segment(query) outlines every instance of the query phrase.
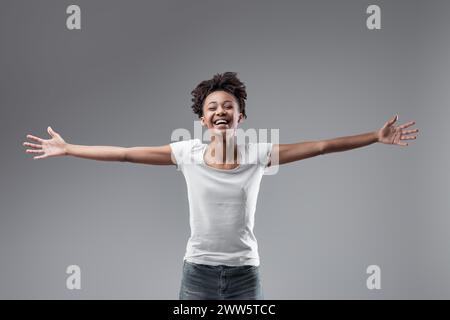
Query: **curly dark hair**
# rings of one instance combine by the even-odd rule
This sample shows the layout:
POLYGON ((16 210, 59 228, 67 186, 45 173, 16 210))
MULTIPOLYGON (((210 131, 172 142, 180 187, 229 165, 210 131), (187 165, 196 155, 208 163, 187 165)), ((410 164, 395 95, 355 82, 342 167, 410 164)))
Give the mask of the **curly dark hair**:
POLYGON ((209 94, 215 91, 225 91, 231 94, 235 97, 238 102, 239 106, 239 111, 243 114, 244 118, 248 118, 245 111, 246 100, 247 96, 245 84, 239 80, 236 72, 226 72, 222 74, 217 74, 211 79, 202 81, 195 89, 191 92, 193 105, 191 107, 194 113, 198 115, 199 118, 203 116, 203 105, 204 101, 209 94))

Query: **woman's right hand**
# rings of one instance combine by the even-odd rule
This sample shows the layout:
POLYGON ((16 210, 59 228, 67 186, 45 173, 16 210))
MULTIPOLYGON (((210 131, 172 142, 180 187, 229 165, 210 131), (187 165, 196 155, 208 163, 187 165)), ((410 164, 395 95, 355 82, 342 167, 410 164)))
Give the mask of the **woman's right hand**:
POLYGON ((37 143, 24 142, 23 145, 31 148, 26 150, 27 153, 38 154, 38 156, 34 156, 33 159, 41 159, 49 157, 63 156, 66 155, 66 150, 67 144, 61 136, 57 133, 49 126, 47 129, 48 132, 52 138, 50 139, 42 139, 38 137, 31 135, 27 135, 27 138, 37 143))

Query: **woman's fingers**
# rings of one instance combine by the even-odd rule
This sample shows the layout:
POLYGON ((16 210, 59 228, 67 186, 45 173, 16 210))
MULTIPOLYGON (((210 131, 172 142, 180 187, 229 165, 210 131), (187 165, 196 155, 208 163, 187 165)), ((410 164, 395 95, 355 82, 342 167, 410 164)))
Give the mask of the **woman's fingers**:
POLYGON ((33 157, 33 159, 38 159, 47 158, 48 157, 45 153, 44 155, 38 156, 33 157))
POLYGON ((55 131, 49 126, 48 126, 47 130, 50 136, 55 137, 56 133, 57 132, 53 132, 55 131))
POLYGON ((28 153, 37 154, 41 154, 32 158, 34 159, 40 159, 47 158, 48 156, 45 152, 44 150, 40 149, 27 149, 26 152, 28 153))
POLYGON ((404 140, 411 140, 416 139, 416 136, 403 136, 399 139, 404 140))
POLYGON ((42 145, 34 144, 35 143, 24 142, 23 145, 26 146, 38 149, 41 149, 42 147, 42 145))
POLYGON ((27 149, 26 152, 29 153, 43 153, 46 151, 42 150, 30 149, 27 149))
POLYGON ((31 135, 27 135, 27 139, 28 138, 37 142, 43 143, 44 140, 35 136, 31 135))
POLYGON ((387 124, 389 126, 393 124, 397 121, 398 117, 398 115, 396 115, 388 121, 387 124))
POLYGON ((416 123, 414 122, 416 121, 412 121, 410 122, 409 122, 399 126, 400 129, 406 128, 411 126, 416 123))
POLYGON ((407 130, 403 131, 403 134, 408 134, 415 133, 419 131, 419 129, 416 129, 412 130, 407 130))
MULTIPOLYGON (((53 139, 48 140, 39 138, 39 137, 29 134, 26 137, 29 139, 34 141, 35 143, 28 142, 24 142, 23 145, 30 148, 26 150, 26 153, 35 154, 37 155, 32 158, 35 159, 41 159, 53 156, 53 152, 48 151, 46 147, 46 146, 52 143, 53 139), (43 150, 46 149, 45 151, 43 150)), ((56 132, 50 127, 47 128, 47 129, 50 135, 51 134, 53 138, 57 137, 60 138, 56 132)))

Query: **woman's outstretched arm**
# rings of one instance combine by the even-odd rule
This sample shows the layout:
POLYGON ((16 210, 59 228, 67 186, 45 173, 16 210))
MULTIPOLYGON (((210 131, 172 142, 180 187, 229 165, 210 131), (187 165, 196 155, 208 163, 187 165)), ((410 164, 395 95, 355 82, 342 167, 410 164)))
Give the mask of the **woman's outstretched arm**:
POLYGON ((71 156, 100 161, 115 161, 147 164, 160 165, 176 164, 172 156, 170 145, 151 147, 136 147, 100 146, 95 146, 77 145, 68 143, 56 132, 50 126, 46 129, 52 138, 50 139, 44 139, 31 135, 26 137, 36 143, 24 142, 23 145, 29 147, 25 152, 37 155, 32 159, 42 159, 50 157, 65 156, 71 156))
POLYGON ((399 126, 394 125, 398 118, 398 114, 385 123, 383 127, 376 131, 366 133, 358 135, 342 137, 326 140, 312 141, 290 144, 284 144, 274 145, 274 149, 272 153, 277 153, 278 157, 278 164, 282 164, 300 160, 324 154, 349 150, 362 147, 377 142, 402 146, 409 146, 402 140, 411 140, 416 139, 417 135, 410 135, 418 132, 418 129, 408 130, 403 130, 415 124, 414 120, 399 126))

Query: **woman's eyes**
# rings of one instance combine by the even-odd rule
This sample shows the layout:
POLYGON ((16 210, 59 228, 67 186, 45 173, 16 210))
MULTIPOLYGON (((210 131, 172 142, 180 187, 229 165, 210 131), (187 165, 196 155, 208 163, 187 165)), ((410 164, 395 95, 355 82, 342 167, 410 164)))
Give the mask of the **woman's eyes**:
MULTIPOLYGON (((209 107, 208 109, 209 111, 213 111, 217 109, 216 107, 209 107)), ((232 105, 228 105, 228 106, 223 107, 227 109, 231 109, 234 107, 232 105)))

